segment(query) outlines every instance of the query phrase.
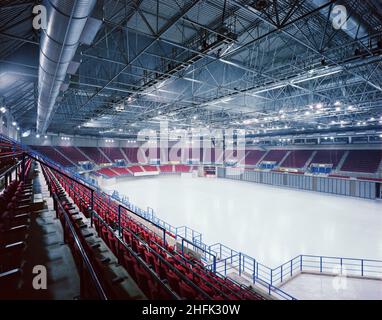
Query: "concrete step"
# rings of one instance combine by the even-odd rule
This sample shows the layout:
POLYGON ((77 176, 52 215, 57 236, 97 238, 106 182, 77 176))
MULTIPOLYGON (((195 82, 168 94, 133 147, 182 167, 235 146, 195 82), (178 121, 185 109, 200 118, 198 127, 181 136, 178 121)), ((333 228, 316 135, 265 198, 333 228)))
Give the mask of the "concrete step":
POLYGON ((38 173, 38 176, 34 180, 34 189, 40 191, 40 194, 44 201, 44 208, 37 211, 31 212, 29 234, 23 256, 24 261, 22 269, 21 287, 16 296, 21 299, 49 299, 70 300, 77 299, 80 294, 80 281, 78 271, 71 252, 69 246, 63 242, 63 230, 60 221, 56 218, 56 214, 53 208, 53 201, 50 197, 42 173, 38 173), (37 290, 33 288, 33 279, 37 275, 33 273, 34 266, 44 266, 47 271, 47 290, 37 290))

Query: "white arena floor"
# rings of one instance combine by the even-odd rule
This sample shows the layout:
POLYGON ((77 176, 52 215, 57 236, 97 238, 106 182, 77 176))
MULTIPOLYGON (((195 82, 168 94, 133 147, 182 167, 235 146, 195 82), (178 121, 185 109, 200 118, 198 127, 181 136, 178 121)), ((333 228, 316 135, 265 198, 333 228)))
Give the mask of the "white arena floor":
POLYGON ((336 196, 325 194, 281 188, 247 182, 210 178, 197 178, 174 176, 162 176, 151 178, 144 177, 117 183, 107 187, 107 190, 114 189, 129 197, 130 201, 142 208, 149 206, 154 209, 156 215, 174 226, 186 225, 202 233, 204 242, 208 244, 220 242, 234 249, 245 253, 270 267, 275 267, 300 254, 321 255, 382 260, 382 202, 336 196))

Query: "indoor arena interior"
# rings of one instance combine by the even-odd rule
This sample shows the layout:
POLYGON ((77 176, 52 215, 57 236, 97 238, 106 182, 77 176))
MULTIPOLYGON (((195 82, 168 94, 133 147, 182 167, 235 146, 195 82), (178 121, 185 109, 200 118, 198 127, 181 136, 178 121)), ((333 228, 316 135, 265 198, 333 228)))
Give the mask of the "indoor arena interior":
MULTIPOLYGON (((264 300, 347 300, 382 300, 382 1, 374 0, 0 0, 0 300, 129 300, 139 301, 187 300, 238 303, 242 300, 252 300, 254 306, 264 300)), ((153 308, 150 303, 149 315, 171 310, 153 308)))

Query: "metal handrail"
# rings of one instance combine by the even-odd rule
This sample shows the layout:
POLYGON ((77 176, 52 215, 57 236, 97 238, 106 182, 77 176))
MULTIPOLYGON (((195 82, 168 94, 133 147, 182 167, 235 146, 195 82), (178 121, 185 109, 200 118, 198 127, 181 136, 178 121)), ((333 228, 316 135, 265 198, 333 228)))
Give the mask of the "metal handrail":
MULTIPOLYGON (((87 254, 86 253, 79 239, 70 219, 66 211, 62 206, 56 194, 53 192, 53 198, 56 203, 56 208, 59 208, 62 212, 65 220, 69 228, 82 259, 89 273, 93 283, 97 291, 98 295, 101 300, 109 300, 94 269, 87 254)), ((81 277, 80 280, 81 282, 81 277)))
POLYGON ((19 162, 15 164, 11 167, 4 171, 0 173, 0 178, 2 178, 2 177, 7 175, 7 174, 11 173, 21 165, 22 161, 19 161, 19 162))

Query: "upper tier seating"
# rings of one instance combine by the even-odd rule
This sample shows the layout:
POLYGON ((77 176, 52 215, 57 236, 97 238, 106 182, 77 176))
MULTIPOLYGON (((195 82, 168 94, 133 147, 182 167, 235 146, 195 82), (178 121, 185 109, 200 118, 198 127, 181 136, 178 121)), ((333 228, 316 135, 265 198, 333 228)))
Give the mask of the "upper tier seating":
POLYGON ((57 163, 63 165, 61 166, 67 167, 74 166, 74 164, 67 159, 58 152, 54 147, 48 146, 31 146, 31 148, 44 155, 45 155, 52 160, 57 163))
POLYGON ((79 149, 83 152, 91 159, 97 164, 104 163, 110 163, 110 161, 99 151, 97 147, 79 147, 79 149))
POLYGON ((259 161, 264 155, 266 151, 258 150, 249 150, 246 155, 245 161, 245 165, 257 165, 259 161))
POLYGON ((107 148, 104 147, 100 148, 110 160, 114 162, 117 160, 125 160, 125 158, 121 151, 121 149, 116 147, 111 147, 107 148))
POLYGON ((135 147, 131 147, 133 148, 122 148, 123 151, 128 159, 130 163, 138 163, 138 156, 139 148, 135 147))
POLYGON ((282 167, 289 168, 303 168, 309 159, 312 155, 313 151, 311 150, 293 150, 281 164, 282 167))
POLYGON ((344 163, 341 168, 341 171, 357 172, 368 173, 373 173, 377 172, 377 170, 381 162, 382 158, 382 150, 351 150, 348 155, 344 163))
POLYGON ((203 149, 203 153, 202 156, 203 162, 210 163, 208 162, 214 163, 215 161, 215 148, 206 148, 208 149, 203 149))
POLYGON ((201 149, 193 148, 189 150, 189 157, 194 160, 198 160, 202 162, 203 160, 203 150, 200 148, 201 149))
POLYGON ((84 161, 89 161, 89 159, 80 152, 76 147, 66 146, 56 146, 57 151, 58 150, 68 158, 72 160, 72 161, 76 163, 84 161))
POLYGON ((338 164, 342 158, 345 153, 345 150, 318 150, 317 152, 310 163, 311 164, 333 164, 333 168, 336 168, 338 164))
POLYGON ((285 156, 288 151, 289 150, 270 150, 265 156, 262 161, 265 161, 276 162, 277 165, 285 156))

